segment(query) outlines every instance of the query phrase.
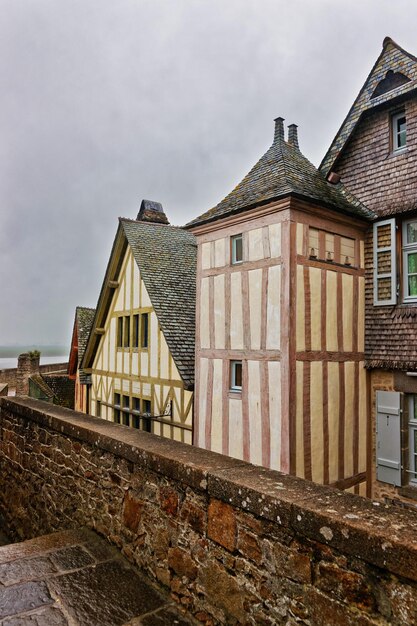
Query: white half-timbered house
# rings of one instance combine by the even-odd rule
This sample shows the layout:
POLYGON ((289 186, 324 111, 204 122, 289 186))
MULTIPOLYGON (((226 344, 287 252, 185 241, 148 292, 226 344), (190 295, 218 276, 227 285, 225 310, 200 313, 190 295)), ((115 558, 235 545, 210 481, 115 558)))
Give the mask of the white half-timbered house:
POLYGON ((93 325, 82 363, 84 373, 89 375, 91 384, 89 412, 102 418, 187 443, 192 443, 195 330, 195 283, 196 247, 193 235, 181 228, 169 225, 160 203, 143 200, 137 220, 120 218, 118 228, 97 306, 93 325))

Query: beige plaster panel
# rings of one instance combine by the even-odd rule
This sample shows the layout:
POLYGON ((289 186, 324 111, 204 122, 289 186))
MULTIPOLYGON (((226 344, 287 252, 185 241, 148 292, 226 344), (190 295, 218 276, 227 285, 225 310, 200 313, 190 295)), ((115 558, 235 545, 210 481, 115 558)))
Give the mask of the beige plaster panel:
POLYGON ((297 265, 296 276, 296 351, 304 351, 306 346, 305 345, 305 300, 304 277, 304 267, 300 265, 297 265))
POLYGON ((339 364, 334 362, 328 362, 328 414, 329 436, 329 479, 330 483, 334 482, 338 480, 338 468, 339 434, 339 364))
MULTIPOLYGON (((303 406, 304 386, 303 363, 297 360, 296 365, 296 475, 301 478, 305 478, 304 453, 304 436, 303 429, 304 415, 303 406)), ((282 393, 286 393, 284 389, 282 393)))
POLYGON ((339 321, 337 318, 337 273, 332 271, 327 271, 327 280, 326 284, 327 288, 326 301, 326 342, 327 344, 326 349, 329 351, 338 351, 337 325, 339 321))
POLYGON ((268 268, 268 284, 267 307, 267 323, 266 344, 266 348, 270 350, 280 350, 281 319, 281 266, 279 265, 268 268))
POLYGON ((243 459, 243 439, 242 416, 242 403, 241 399, 229 398, 229 455, 238 459, 243 459))
POLYGON ((263 239, 263 235, 262 228, 258 228, 251 230, 247 233, 248 243, 248 261, 256 261, 264 258, 263 239))
POLYGON ((206 423, 207 403, 208 370, 209 364, 209 360, 205 358, 200 358, 199 363, 199 377, 198 410, 198 439, 195 443, 197 446, 205 448, 206 447, 205 432, 206 423))
POLYGON ((214 262, 215 267, 221 267, 225 266, 226 262, 226 243, 229 241, 224 238, 220 238, 214 242, 214 256, 215 264, 214 262))
POLYGON ((269 236, 269 242, 271 258, 272 257, 276 258, 281 256, 281 223, 275 223, 277 224, 272 224, 268 226, 269 236))
POLYGON ((243 349, 243 321, 242 298, 242 287, 241 272, 236 272, 231 274, 231 310, 230 333, 230 343, 232 349, 243 349))
POLYGON ((343 325, 343 350, 346 351, 351 352, 353 348, 353 324, 357 325, 357 319, 353 320, 353 275, 342 274, 342 295, 343 303, 342 307, 343 325))
POLYGON ((262 465, 262 426, 261 403, 260 374, 259 361, 249 361, 247 362, 248 368, 248 392, 249 422, 250 454, 250 462, 258 465, 262 465))
POLYGON ((210 348, 209 314, 209 309, 210 305, 209 300, 209 278, 207 277, 201 279, 200 311, 200 344, 201 348, 205 349, 210 348))
POLYGON ((225 279, 224 275, 220 275, 213 278, 214 282, 214 324, 215 348, 220 349, 225 349, 225 318, 226 314, 225 309, 225 279))
POLYGON ((344 437, 344 466, 345 478, 353 476, 353 435, 354 413, 354 395, 360 391, 356 389, 354 382, 354 362, 346 362, 344 367, 345 375, 345 404, 344 437))
POLYGON ((304 224, 300 223, 297 223, 296 228, 296 248, 297 254, 301 255, 305 255, 304 244, 304 232, 305 228, 304 224))
POLYGON ((261 335, 262 313, 261 307, 262 299, 262 270, 260 269, 248 271, 249 289, 250 321, 251 350, 259 350, 261 345, 261 335))
POLYGON ((269 394, 269 405, 270 427, 270 437, 271 469, 281 470, 281 442, 282 438, 281 385, 281 362, 268 362, 269 394))
POLYGON ((211 267, 211 242, 201 243, 201 265, 203 270, 206 269, 210 269, 211 267))
POLYGON ((314 351, 319 351, 322 349, 321 342, 321 322, 322 318, 321 303, 321 276, 322 270, 315 268, 310 268, 309 270, 311 299, 311 349, 314 351))
POLYGON ((323 452, 324 448, 323 431, 323 366, 322 362, 311 362, 310 385, 310 409, 311 447, 312 469, 312 481, 322 484, 324 479, 323 452))
POLYGON ((223 371, 223 363, 221 359, 213 359, 213 378, 212 401, 211 437, 211 445, 210 450, 221 453, 222 451, 222 419, 223 379, 222 375, 223 371))

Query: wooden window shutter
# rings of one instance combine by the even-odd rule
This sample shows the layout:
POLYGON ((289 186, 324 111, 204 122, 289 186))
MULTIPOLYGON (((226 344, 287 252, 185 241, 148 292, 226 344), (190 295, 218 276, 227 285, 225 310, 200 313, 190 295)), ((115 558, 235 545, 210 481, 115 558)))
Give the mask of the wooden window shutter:
POLYGON ((377 414, 376 433, 376 472, 378 480, 387 483, 398 486, 401 486, 401 408, 402 394, 397 392, 376 391, 376 410, 377 414))
POLYGON ((396 231, 394 218, 375 223, 373 227, 373 255, 374 277, 374 305, 378 306, 385 305, 391 305, 396 303, 396 255, 395 238, 396 231))

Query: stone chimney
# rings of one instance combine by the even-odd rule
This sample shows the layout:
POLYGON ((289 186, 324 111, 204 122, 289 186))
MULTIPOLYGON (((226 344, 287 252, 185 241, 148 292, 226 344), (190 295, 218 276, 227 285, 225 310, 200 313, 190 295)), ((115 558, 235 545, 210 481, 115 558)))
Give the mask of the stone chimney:
POLYGON ((137 216, 137 221, 141 221, 154 223, 165 224, 170 224, 165 214, 161 203, 144 199, 142 200, 139 212, 137 216))
POLYGON ((21 353, 18 358, 18 365, 16 377, 16 396, 25 395, 29 395, 29 380, 32 375, 39 374, 40 368, 39 370, 40 354, 38 353, 21 353))
POLYGON ((292 146, 297 149, 299 149, 298 138, 298 128, 296 124, 292 124, 288 126, 288 144, 292 146))
POLYGON ((275 129, 273 145, 279 146, 283 144, 284 140, 284 127, 283 123, 285 119, 281 117, 277 117, 274 121, 275 121, 275 129))

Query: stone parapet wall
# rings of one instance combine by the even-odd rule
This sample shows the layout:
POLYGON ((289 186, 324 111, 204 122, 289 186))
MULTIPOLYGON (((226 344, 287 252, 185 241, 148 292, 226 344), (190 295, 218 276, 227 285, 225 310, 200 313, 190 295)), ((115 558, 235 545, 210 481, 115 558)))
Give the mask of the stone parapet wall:
MULTIPOLYGON (((0 369, 0 383, 8 383, 10 388, 15 388, 17 379, 17 368, 0 369)), ((51 364, 39 365, 39 370, 41 374, 51 372, 67 372, 68 368, 68 363, 55 363, 51 364)))
POLYGON ((401 510, 199 449, 34 400, 1 398, 0 403, 0 514, 5 517, 9 532, 16 538, 27 538, 53 531, 85 525, 98 531, 150 576, 170 589, 172 596, 202 624, 304 625, 329 625, 412 624, 417 622, 417 516, 413 511, 401 510))

